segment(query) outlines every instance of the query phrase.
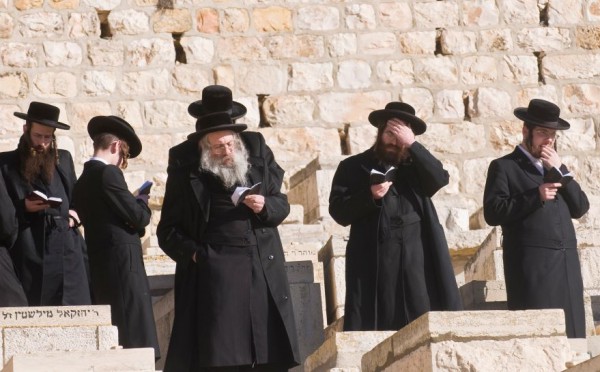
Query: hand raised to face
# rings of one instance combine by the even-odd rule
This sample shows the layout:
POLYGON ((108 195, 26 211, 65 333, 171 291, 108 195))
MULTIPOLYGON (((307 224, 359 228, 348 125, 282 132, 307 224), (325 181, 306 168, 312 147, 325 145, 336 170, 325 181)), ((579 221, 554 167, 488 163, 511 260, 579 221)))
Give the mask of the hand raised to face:
POLYGON ((410 127, 410 125, 401 120, 396 118, 391 118, 393 119, 388 120, 385 132, 392 134, 395 138, 398 145, 406 147, 410 147, 415 141, 415 137, 414 133, 410 127))

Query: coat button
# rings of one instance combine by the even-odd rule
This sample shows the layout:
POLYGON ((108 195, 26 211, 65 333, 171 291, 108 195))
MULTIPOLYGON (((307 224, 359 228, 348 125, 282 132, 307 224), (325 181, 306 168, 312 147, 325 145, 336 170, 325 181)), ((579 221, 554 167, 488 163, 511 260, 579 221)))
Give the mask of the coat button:
POLYGON ((269 255, 268 258, 269 260, 273 260, 274 258, 274 256, 273 255, 269 255))
POLYGON ((288 296, 283 296, 283 300, 288 300, 288 296))
POLYGON ((264 233, 267 231, 263 228, 262 230, 261 228, 261 232, 264 233))

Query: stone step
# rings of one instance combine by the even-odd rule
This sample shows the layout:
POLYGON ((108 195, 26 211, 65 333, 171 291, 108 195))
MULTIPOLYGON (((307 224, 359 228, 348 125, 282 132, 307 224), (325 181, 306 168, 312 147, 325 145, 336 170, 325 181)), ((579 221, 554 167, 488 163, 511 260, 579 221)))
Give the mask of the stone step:
POLYGON ((504 280, 484 281, 473 280, 460 287, 460 292, 465 310, 507 310, 507 305, 506 289, 504 280))
POLYGON ((77 351, 45 352, 30 354, 15 354, 4 367, 3 372, 87 372, 91 371, 98 372, 155 372, 154 355, 154 349, 150 348, 140 348, 136 349, 120 349, 96 351, 77 351))

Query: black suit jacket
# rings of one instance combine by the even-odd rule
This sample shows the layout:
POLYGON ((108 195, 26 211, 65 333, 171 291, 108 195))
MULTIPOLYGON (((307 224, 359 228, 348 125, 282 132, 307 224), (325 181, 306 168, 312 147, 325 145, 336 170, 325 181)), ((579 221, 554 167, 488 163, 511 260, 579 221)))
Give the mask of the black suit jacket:
POLYGON ((110 304, 112 319, 119 329, 119 341, 125 348, 142 347, 155 347, 155 357, 159 356, 158 344, 148 281, 144 266, 140 236, 150 221, 151 212, 147 205, 141 200, 136 199, 128 189, 122 171, 114 165, 107 165, 97 160, 91 160, 85 163, 83 172, 75 186, 73 196, 77 211, 85 230, 85 237, 88 249, 94 304, 110 304))

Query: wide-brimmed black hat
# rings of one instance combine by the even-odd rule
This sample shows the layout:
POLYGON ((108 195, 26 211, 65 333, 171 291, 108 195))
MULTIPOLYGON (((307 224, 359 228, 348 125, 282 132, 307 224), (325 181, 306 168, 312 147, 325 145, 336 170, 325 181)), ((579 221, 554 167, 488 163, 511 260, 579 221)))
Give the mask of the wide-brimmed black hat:
POLYGON ((212 132, 228 130, 235 132, 241 132, 247 128, 247 124, 234 123, 233 119, 228 112, 217 112, 215 113, 207 114, 199 118, 196 122, 196 132, 192 133, 188 136, 188 140, 198 140, 205 135, 212 132))
POLYGON ((415 109, 409 104, 402 102, 389 102, 383 110, 377 110, 370 113, 368 119, 371 124, 377 127, 386 124, 389 119, 396 118, 400 119, 410 124, 412 130, 415 135, 419 135, 425 132, 427 127, 425 122, 421 119, 415 116, 415 109))
POLYGON ((87 129, 89 134, 92 139, 98 135, 104 133, 110 133, 125 141, 129 147, 129 158, 135 158, 142 152, 142 144, 131 125, 123 119, 116 116, 96 116, 89 121, 87 129))
POLYGON ((34 101, 30 103, 27 113, 14 112, 14 115, 22 119, 29 121, 38 123, 45 126, 61 129, 69 130, 71 126, 58 121, 60 110, 58 107, 48 104, 34 101))
POLYGON ((245 115, 247 111, 246 107, 240 103, 232 100, 232 91, 227 87, 219 85, 211 85, 204 88, 202 92, 202 99, 191 103, 188 107, 188 113, 195 118, 199 118, 207 114, 217 112, 228 112, 233 120, 237 120, 245 115))
POLYGON ((531 99, 527 108, 523 107, 519 107, 514 110, 514 115, 528 124, 557 130, 565 130, 570 128, 570 124, 566 121, 560 118, 560 108, 554 103, 541 99, 531 99))

